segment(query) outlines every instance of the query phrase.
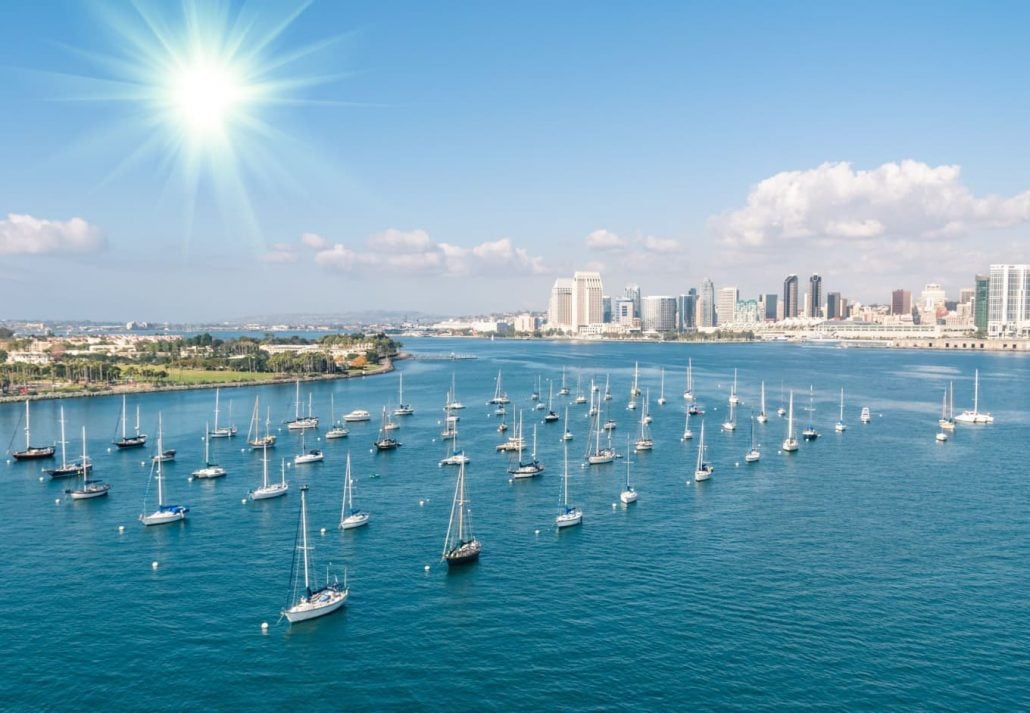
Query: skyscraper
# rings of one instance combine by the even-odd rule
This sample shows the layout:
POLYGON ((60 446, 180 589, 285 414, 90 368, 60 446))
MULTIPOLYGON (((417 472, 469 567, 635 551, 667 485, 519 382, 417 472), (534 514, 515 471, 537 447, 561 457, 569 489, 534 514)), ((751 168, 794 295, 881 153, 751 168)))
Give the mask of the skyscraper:
POLYGON ((813 318, 819 318, 822 314, 822 280, 821 276, 817 274, 813 274, 810 278, 808 312, 806 316, 813 318))
POLYGON ((603 308, 602 304, 603 288, 600 273, 576 271, 573 278, 574 284, 572 299, 572 304, 574 328, 603 323, 603 308))
POLYGON ((992 337, 1030 337, 1030 264, 1007 265, 995 264, 990 266, 988 306, 988 335, 992 337))
POLYGON ((567 331, 573 328, 573 313, 572 298, 574 287, 574 281, 569 278, 557 278, 552 288, 548 309, 547 327, 567 331))
POLYGON ((911 315, 911 292, 903 289, 897 289, 892 292, 891 301, 891 315, 911 315))
POLYGON ((713 327, 717 325, 717 321, 715 299, 715 290, 714 285, 709 278, 705 278, 702 283, 698 297, 699 327, 713 327))
POLYGON ((676 298, 669 296, 647 296, 642 298, 642 315, 641 326, 644 331, 668 332, 676 330, 676 298))
POLYGON ((826 319, 838 319, 842 318, 842 300, 840 292, 832 292, 827 294, 826 311, 826 319))
POLYGON ((795 274, 791 274, 784 280, 783 301, 783 318, 785 319, 797 317, 799 312, 798 293, 798 276, 795 274))
POLYGON ((773 293, 765 293, 759 295, 758 299, 759 315, 760 319, 764 321, 774 321, 777 319, 778 305, 778 296, 773 293))
POLYGON ((717 308, 716 307, 717 324, 729 324, 735 322, 735 311, 737 302, 739 298, 739 290, 735 287, 724 287, 719 290, 717 308))
POLYGON ((634 313, 637 318, 641 318, 641 291, 639 285, 633 284, 629 284, 625 286, 624 294, 624 298, 632 300, 634 307, 634 313))
POLYGON ((612 322, 612 298, 606 295, 602 297, 602 320, 605 324, 612 322))
POLYGON ((974 322, 977 332, 986 335, 988 328, 989 285, 990 281, 989 276, 981 275, 976 275, 975 280, 973 304, 974 314, 974 322))
POLYGON ((695 288, 689 288, 688 293, 679 296, 678 312, 679 328, 680 331, 689 331, 695 329, 697 325, 696 318, 697 292, 695 288))

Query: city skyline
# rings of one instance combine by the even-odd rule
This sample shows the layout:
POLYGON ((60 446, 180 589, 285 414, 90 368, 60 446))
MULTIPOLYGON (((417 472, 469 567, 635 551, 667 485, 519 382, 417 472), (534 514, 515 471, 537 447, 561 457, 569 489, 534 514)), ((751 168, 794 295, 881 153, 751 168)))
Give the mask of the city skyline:
POLYGON ((680 295, 709 278, 744 295, 783 294, 783 276, 820 274, 828 291, 859 302, 888 303, 892 290, 942 282, 956 296, 992 264, 1030 261, 1030 172, 1016 147, 1028 145, 1030 99, 1009 90, 1030 54, 1012 17, 1028 11, 1015 3, 1007 14, 954 6, 945 13, 881 3, 854 9, 781 4, 740 14, 731 7, 531 5, 516 7, 346 7, 324 2, 278 6, 232 3, 117 6, 17 2, 1 11, 19 29, 0 50, 10 110, 0 120, 0 301, 5 319, 234 320, 248 315, 415 309, 445 314, 547 309, 541 298, 558 276, 600 271, 608 284, 644 283, 647 295, 680 295), (908 101, 888 106, 872 100, 888 73, 908 101), (874 36, 876 54, 840 54, 839 46, 860 46, 874 36), (808 28, 788 50, 780 40, 808 28), (966 37, 941 51, 941 37, 966 37))

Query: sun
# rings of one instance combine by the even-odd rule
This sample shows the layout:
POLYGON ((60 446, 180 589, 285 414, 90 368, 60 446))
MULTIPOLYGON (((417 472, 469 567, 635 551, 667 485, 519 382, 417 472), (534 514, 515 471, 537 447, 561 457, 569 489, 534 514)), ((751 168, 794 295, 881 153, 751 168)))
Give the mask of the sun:
POLYGON ((238 111, 244 111, 250 89, 242 80, 235 68, 217 59, 197 57, 172 72, 168 86, 168 103, 169 117, 179 125, 191 139, 202 143, 214 140, 226 140, 228 129, 238 111))

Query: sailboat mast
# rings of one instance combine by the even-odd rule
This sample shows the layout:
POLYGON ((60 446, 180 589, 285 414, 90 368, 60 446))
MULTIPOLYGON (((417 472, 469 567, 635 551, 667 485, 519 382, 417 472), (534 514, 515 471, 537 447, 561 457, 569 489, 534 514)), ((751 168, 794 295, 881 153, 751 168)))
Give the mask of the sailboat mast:
POLYGON ((399 404, 402 405, 404 404, 403 395, 403 374, 399 374, 399 404))
POLYGON ((127 436, 126 428, 127 428, 126 400, 126 396, 123 394, 123 401, 121 423, 122 439, 124 440, 127 436))
POLYGON ((841 391, 840 408, 840 421, 843 422, 844 404, 844 390, 842 387, 841 391))
POLYGON ((459 489, 458 512, 458 539, 459 543, 464 542, 464 514, 465 494, 464 475, 465 473, 464 464, 461 464, 459 472, 459 489))
MULTIPOLYGON (((164 505, 163 498, 163 479, 162 458, 157 457, 157 473, 156 477, 158 485, 158 510, 164 505)), ((158 451, 159 457, 163 452, 163 429, 162 414, 159 412, 158 439, 158 451)))
POLYGON ((135 432, 138 437, 140 430, 140 407, 138 404, 136 410, 136 415, 135 432))
POLYGON ((64 415, 63 404, 60 409, 61 442, 62 464, 62 468, 65 468, 67 464, 66 455, 65 421, 64 415))
POLYGON ((343 502, 341 509, 341 522, 343 521, 352 505, 351 482, 351 476, 350 453, 348 452, 346 460, 345 479, 345 488, 343 502))
POLYGON ((220 410, 219 406, 220 398, 220 389, 216 388, 216 397, 214 413, 214 429, 217 433, 218 429, 219 412, 220 410))
POLYGON ((263 455, 262 459, 263 465, 263 488, 267 488, 269 484, 268 481, 268 469, 267 446, 266 442, 263 446, 263 455))
POLYGON ((568 449, 567 442, 564 448, 563 468, 563 506, 567 507, 568 501, 568 449))
POLYGON ((765 414, 765 393, 764 380, 761 384, 760 407, 760 413, 765 414))
POLYGON ((537 427, 534 423, 533 438, 533 446, 531 456, 535 462, 536 461, 537 443, 537 427))
POLYGON ((973 412, 978 414, 978 386, 979 382, 978 373, 978 369, 975 370, 974 387, 974 399, 973 412))
MULTIPOLYGON (((210 434, 209 424, 207 422, 205 425, 205 466, 210 464, 209 452, 210 434)), ((163 452, 159 446, 158 452, 161 453, 163 452)))
POLYGON ((299 378, 295 383, 296 390, 295 397, 295 420, 299 418, 299 410, 300 406, 299 393, 299 378))
POLYGON ((310 593, 309 572, 308 541, 306 507, 306 497, 307 485, 301 488, 301 514, 302 542, 304 573, 304 581, 306 593, 310 593))
POLYGON ((788 421, 788 440, 792 440, 794 438, 793 415, 793 394, 792 390, 789 394, 788 421))
POLYGON ((81 462, 83 476, 84 488, 87 478, 88 480, 87 453, 86 428, 83 424, 82 429, 82 464, 81 462))

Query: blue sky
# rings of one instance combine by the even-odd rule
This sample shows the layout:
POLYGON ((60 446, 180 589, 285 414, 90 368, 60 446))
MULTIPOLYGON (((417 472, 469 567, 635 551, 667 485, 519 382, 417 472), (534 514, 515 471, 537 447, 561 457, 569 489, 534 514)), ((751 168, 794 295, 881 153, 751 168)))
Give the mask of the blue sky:
MULTIPOLYGON (((680 293, 707 277, 748 294, 778 290, 786 273, 821 272, 825 288, 861 301, 884 301, 889 289, 942 281, 952 296, 990 263, 1030 261, 1030 96, 1024 91, 1028 10, 1020 3, 558 3, 233 3, 222 6, 227 27, 248 27, 237 52, 246 52, 268 28, 286 25, 260 52, 258 66, 295 57, 263 75, 288 86, 237 110, 260 123, 260 133, 232 124, 224 134, 237 160, 198 141, 196 171, 166 147, 170 135, 186 136, 178 115, 116 90, 132 77, 131 96, 168 78, 140 70, 139 53, 159 59, 168 54, 140 18, 155 20, 174 43, 183 38, 191 4, 51 2, 4 2, 0 22, 11 29, 0 49, 6 111, 0 112, 0 317, 189 320, 235 318, 259 313, 326 312, 382 308, 462 313, 500 309, 543 308, 553 279, 574 269, 601 268, 608 293, 636 281, 647 294, 680 293), (156 146, 129 160, 148 141, 156 146)), ((199 3, 196 22, 208 38, 220 36, 217 4, 199 3)))

